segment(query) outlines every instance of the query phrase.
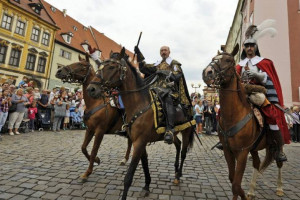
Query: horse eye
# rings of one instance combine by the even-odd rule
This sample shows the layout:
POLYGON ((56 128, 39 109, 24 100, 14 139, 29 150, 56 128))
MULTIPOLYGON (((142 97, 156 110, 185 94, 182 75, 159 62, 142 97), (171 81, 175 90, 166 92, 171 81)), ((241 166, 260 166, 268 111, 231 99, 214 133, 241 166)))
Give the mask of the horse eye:
POLYGON ((231 62, 231 60, 230 59, 226 59, 226 62, 231 62))
POLYGON ((109 70, 110 70, 114 69, 114 66, 109 66, 109 70))

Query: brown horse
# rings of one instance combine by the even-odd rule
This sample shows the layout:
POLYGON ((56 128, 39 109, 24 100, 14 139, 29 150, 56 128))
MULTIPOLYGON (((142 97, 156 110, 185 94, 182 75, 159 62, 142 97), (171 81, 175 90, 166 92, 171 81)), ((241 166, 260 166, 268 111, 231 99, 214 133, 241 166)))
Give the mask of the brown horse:
MULTIPOLYGON (((239 196, 243 199, 247 199, 245 195, 244 191, 241 187, 241 183, 246 165, 248 153, 250 152, 252 156, 254 170, 248 194, 248 198, 253 198, 256 185, 256 180, 259 172, 261 172, 268 167, 273 160, 278 151, 274 150, 276 145, 270 134, 268 133, 261 135, 259 126, 253 114, 250 104, 247 100, 245 91, 241 84, 239 76, 236 71, 234 57, 238 53, 239 46, 237 45, 232 53, 223 52, 214 57, 212 61, 203 71, 203 79, 208 86, 219 88, 220 105, 221 109, 220 113, 219 128, 219 138, 224 148, 224 153, 229 171, 229 178, 232 184, 233 199, 236 200, 239 196), (266 148, 266 157, 261 165, 258 151, 266 148)), ((277 183, 277 195, 282 196, 283 194, 281 172, 282 162, 277 162, 278 170, 279 168, 277 183)))
MULTIPOLYGON (((151 180, 148 164, 148 158, 146 150, 146 145, 149 143, 163 140, 163 134, 157 134, 154 125, 154 114, 151 106, 153 103, 150 98, 148 89, 150 84, 145 84, 138 74, 135 68, 127 60, 125 53, 125 49, 123 48, 118 58, 104 61, 97 72, 96 76, 101 78, 95 78, 88 88, 90 96, 96 96, 101 90, 101 88, 113 88, 118 87, 122 96, 126 111, 129 135, 132 141, 134 148, 131 162, 124 180, 124 189, 122 199, 125 200, 130 186, 131 186, 135 171, 140 160, 141 160, 145 178, 145 187, 143 188, 142 195, 145 196, 149 195, 149 187, 151 180)), ((185 159, 188 148, 192 146, 193 140, 193 127, 189 127, 182 131, 182 141, 181 162, 179 167, 179 159, 181 147, 181 141, 174 135, 174 142, 177 152, 176 151, 175 172, 175 180, 174 182, 178 184, 182 173, 183 164, 185 159)))
MULTIPOLYGON (((86 181, 88 177, 93 171, 93 162, 100 164, 100 159, 96 156, 100 145, 102 141, 104 134, 113 134, 117 131, 120 130, 123 123, 122 117, 120 113, 115 107, 111 107, 109 103, 109 99, 104 97, 104 93, 100 94, 102 98, 94 99, 88 96, 86 89, 90 82, 95 76, 95 72, 92 66, 89 62, 89 58, 86 54, 86 60, 79 58, 80 62, 74 63, 70 65, 60 68, 56 73, 56 77, 63 80, 64 82, 79 83, 83 84, 83 96, 86 106, 84 121, 87 126, 84 141, 81 148, 83 153, 90 162, 89 166, 86 172, 80 176, 80 181, 86 181), (91 155, 89 155, 86 148, 95 134, 95 138, 94 143, 92 150, 91 155)), ((125 164, 129 158, 130 153, 132 144, 130 139, 128 137, 128 145, 126 153, 124 160, 121 161, 121 165, 125 164)))

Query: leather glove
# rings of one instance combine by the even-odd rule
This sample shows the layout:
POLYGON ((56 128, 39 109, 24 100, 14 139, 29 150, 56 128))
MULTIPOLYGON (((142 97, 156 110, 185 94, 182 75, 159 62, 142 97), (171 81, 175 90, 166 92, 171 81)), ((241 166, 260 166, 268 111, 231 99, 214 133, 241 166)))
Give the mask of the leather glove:
POLYGON ((247 70, 246 72, 248 76, 248 77, 252 79, 253 78, 260 82, 261 83, 262 83, 265 77, 265 74, 264 73, 249 71, 251 70, 247 70))
POLYGON ((143 55, 137 45, 136 47, 135 45, 134 50, 134 51, 137 56, 137 62, 141 62, 146 59, 144 57, 143 55))

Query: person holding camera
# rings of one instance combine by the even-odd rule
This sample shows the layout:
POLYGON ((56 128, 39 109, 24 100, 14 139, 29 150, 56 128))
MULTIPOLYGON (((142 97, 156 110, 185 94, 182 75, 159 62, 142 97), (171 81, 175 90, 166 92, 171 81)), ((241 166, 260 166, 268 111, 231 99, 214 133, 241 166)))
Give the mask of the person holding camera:
POLYGON ((11 99, 12 104, 15 104, 14 107, 15 110, 11 110, 11 114, 10 112, 8 127, 9 131, 9 135, 14 135, 14 134, 18 135, 20 134, 18 130, 21 123, 24 117, 24 114, 26 110, 26 106, 30 104, 30 103, 26 97, 26 96, 23 95, 23 90, 24 89, 20 88, 18 89, 17 89, 16 93, 12 95, 12 101, 11 99), (14 127, 14 131, 12 130, 14 127))

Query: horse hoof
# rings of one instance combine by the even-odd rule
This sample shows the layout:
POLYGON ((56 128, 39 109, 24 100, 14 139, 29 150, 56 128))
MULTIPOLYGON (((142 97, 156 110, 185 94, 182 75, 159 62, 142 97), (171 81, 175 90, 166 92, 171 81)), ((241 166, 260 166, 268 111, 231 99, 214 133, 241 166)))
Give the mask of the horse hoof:
POLYGON ((284 192, 281 190, 277 190, 276 193, 276 195, 281 197, 284 196, 284 192))
POLYGON ((96 157, 94 162, 98 164, 99 165, 100 165, 100 161, 99 157, 96 157))
POLYGON ((140 194, 141 197, 145 197, 149 196, 150 192, 151 191, 143 189, 140 194))
POLYGON ((124 166, 126 164, 127 160, 127 159, 124 158, 120 163, 120 166, 124 166))
POLYGON ((247 197, 247 199, 250 200, 254 200, 255 198, 255 194, 249 194, 248 192, 247 197))
POLYGON ((179 179, 174 179, 174 182, 172 182, 176 185, 179 185, 180 181, 179 179))
POLYGON ((76 181, 79 183, 83 183, 87 182, 87 177, 81 177, 76 181))

